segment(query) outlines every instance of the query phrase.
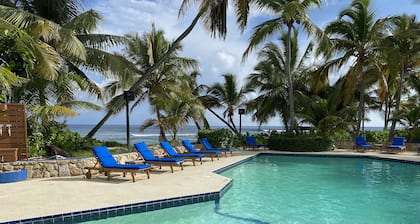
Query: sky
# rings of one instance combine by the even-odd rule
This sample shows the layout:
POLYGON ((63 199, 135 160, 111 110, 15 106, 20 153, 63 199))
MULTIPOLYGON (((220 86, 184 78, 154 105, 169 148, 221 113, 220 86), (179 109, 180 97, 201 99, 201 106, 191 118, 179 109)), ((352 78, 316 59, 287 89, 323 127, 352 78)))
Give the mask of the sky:
MULTIPOLYGON (((198 24, 190 34, 182 42, 183 50, 179 55, 199 60, 201 74, 197 83, 211 85, 217 82, 223 82, 222 75, 228 73, 236 74, 240 87, 244 82, 244 78, 251 73, 257 62, 256 54, 259 48, 255 49, 248 57, 244 63, 241 62, 243 53, 248 46, 253 27, 270 18, 271 16, 252 7, 247 27, 243 33, 238 28, 232 5, 229 5, 228 18, 228 27, 227 36, 225 40, 212 37, 202 24, 198 24)), ((190 24, 196 13, 196 8, 192 6, 188 8, 184 16, 178 18, 178 11, 182 0, 88 0, 84 8, 98 11, 105 18, 99 25, 97 32, 118 35, 136 32, 142 34, 151 30, 152 22, 159 29, 164 30, 168 40, 175 40, 185 29, 190 24)), ((376 14, 376 18, 384 17, 406 13, 406 14, 419 16, 420 10, 420 0, 371 0, 371 5, 376 14)), ((337 18, 339 13, 350 5, 351 0, 327 0, 321 8, 311 9, 308 13, 313 23, 322 28, 337 18)), ((68 124, 97 124, 103 117, 105 112, 87 111, 78 111, 80 116, 66 118, 68 124)), ((149 106, 145 103, 130 113, 130 124, 139 125, 145 120, 154 116, 149 106)), ((368 126, 383 126, 383 119, 379 113, 369 113, 368 118, 372 120, 364 125, 368 126)), ((125 113, 124 111, 105 122, 107 124, 125 124, 125 113)), ((205 113, 211 125, 223 125, 212 113, 205 113)), ((90 74, 91 78, 101 86, 105 85, 110 80, 105 80, 98 75, 90 74)), ((248 116, 242 116, 242 126, 258 125, 248 116)), ((274 118, 266 125, 282 126, 280 118, 274 118)), ((337 80, 341 74, 339 72, 330 76, 330 82, 337 80)), ((87 95, 81 94, 80 99, 92 101, 87 95)), ((309 39, 306 35, 301 35, 303 43, 309 39)), ((239 124, 239 115, 233 119, 239 124)), ((279 37, 274 35, 273 38, 279 37)))

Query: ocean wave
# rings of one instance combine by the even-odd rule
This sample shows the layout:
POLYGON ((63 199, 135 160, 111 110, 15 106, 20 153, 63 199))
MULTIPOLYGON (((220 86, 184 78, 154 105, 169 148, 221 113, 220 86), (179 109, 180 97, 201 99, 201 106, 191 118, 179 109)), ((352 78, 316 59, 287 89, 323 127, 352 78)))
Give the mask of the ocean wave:
MULTIPOLYGON (((159 137, 159 134, 143 134, 131 133, 131 136, 140 137, 159 137)), ((181 134, 177 134, 177 136, 196 136, 196 133, 179 133, 181 134)), ((172 135, 167 133, 167 134, 165 135, 170 136, 172 135)))

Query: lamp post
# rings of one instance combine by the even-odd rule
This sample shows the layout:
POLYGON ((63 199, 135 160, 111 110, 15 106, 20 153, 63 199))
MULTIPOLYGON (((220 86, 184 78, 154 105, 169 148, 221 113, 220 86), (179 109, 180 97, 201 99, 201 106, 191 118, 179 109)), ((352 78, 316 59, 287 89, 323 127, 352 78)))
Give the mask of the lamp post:
POLYGON ((238 111, 240 118, 239 131, 241 135, 242 123, 242 119, 241 118, 244 113, 245 113, 245 109, 241 108, 238 110, 238 111))
POLYGON ((127 149, 129 149, 130 141, 130 130, 129 113, 129 101, 134 100, 134 96, 132 91, 124 91, 124 97, 126 105, 126 145, 127 149))

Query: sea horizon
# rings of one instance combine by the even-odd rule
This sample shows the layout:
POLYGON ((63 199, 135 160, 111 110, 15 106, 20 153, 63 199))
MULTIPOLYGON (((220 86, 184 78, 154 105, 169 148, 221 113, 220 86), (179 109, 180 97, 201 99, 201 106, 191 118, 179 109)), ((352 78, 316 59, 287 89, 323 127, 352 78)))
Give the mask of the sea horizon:
MULTIPOLYGON (((107 141, 115 141, 121 143, 127 143, 126 130, 126 124, 106 124, 101 127, 93 137, 100 140, 107 141)), ((140 125, 130 125, 129 133, 130 133, 130 143, 143 142, 147 144, 159 144, 159 129, 156 127, 152 127, 148 128, 141 132, 139 128, 140 125)), ((285 130, 283 126, 260 126, 254 125, 256 126, 242 126, 241 131, 243 134, 250 133, 250 134, 257 133, 268 133, 274 130, 279 131, 283 131, 285 130)), ((198 130, 195 126, 191 125, 178 130, 177 136, 177 140, 182 140, 186 139, 192 141, 197 141, 197 134, 198 130)), ((87 134, 96 124, 68 124, 69 129, 78 133, 82 136, 86 136, 87 134)), ((384 127, 365 127, 365 130, 382 130, 384 127)), ((228 128, 225 126, 212 126, 211 129, 228 128)), ((167 133, 168 140, 172 140, 172 133, 167 133)))

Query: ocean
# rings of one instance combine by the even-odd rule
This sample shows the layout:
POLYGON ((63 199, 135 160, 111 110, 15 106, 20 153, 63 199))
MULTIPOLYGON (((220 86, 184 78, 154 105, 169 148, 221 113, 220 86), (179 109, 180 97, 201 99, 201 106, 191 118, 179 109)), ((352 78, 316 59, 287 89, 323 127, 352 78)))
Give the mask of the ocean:
MULTIPOLYGON (((125 125, 104 125, 93 137, 100 140, 110 141, 114 141, 122 143, 126 143, 126 130, 125 125)), ((156 127, 151 127, 141 132, 138 125, 130 125, 130 144, 143 141, 147 144, 159 144, 159 129, 156 127)), ((251 134, 256 133, 268 133, 273 130, 284 131, 284 128, 280 126, 242 126, 242 130, 241 130, 243 134, 248 133, 247 132, 251 134)), ((182 140, 186 139, 192 141, 197 141, 197 128, 194 126, 188 126, 184 128, 179 130, 177 134, 177 139, 182 140)), ((81 136, 85 136, 95 125, 81 125, 69 124, 68 127, 73 131, 78 132, 81 136)), ((365 130, 382 130, 382 127, 365 127, 365 130)), ((213 126, 212 129, 227 128, 224 126, 213 126)), ((172 140, 172 136, 169 132, 167 135, 168 140, 172 140)))
MULTIPOLYGON (((126 143, 126 125, 104 125, 93 137, 100 140, 110 141, 114 141, 122 143, 126 143)), ((130 143, 132 144, 138 142, 144 142, 147 144, 159 144, 159 129, 156 127, 150 127, 143 131, 139 131, 139 126, 135 125, 130 125, 130 143)), ((188 126, 184 128, 179 130, 177 134, 177 139, 182 140, 187 139, 191 141, 197 141, 197 135, 198 129, 194 126, 188 126)), ((276 130, 280 131, 284 128, 277 126, 263 126, 259 128, 258 126, 242 126, 242 133, 253 133, 268 132, 271 130, 276 130)), ((86 136, 86 134, 96 125, 85 125, 67 124, 70 130, 77 132, 82 136, 86 136)), ((168 140, 172 140, 172 136, 169 132, 167 135, 168 140)), ((226 128, 223 126, 214 126, 213 129, 222 128, 226 128)))

